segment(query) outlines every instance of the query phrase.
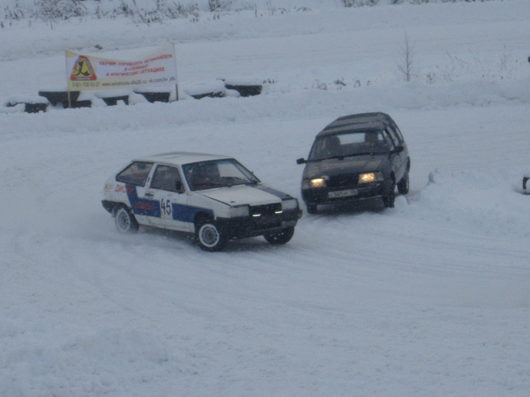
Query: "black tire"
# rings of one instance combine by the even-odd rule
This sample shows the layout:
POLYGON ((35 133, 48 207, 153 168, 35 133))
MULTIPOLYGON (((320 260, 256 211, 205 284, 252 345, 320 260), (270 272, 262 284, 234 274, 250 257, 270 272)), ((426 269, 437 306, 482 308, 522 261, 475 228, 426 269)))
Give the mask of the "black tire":
POLYGON ((316 214, 318 211, 318 205, 314 203, 306 203, 307 212, 310 214, 316 214))
POLYGON ((196 223, 196 239, 198 243, 200 248, 206 251, 218 251, 222 250, 225 246, 228 240, 224 232, 212 220, 204 220, 196 223))
POLYGON ((115 224, 117 229, 120 233, 133 233, 137 231, 139 227, 139 225, 137 221, 132 213, 127 207, 120 205, 114 211, 115 224))
POLYGON ((295 228, 293 227, 288 227, 278 232, 265 234, 264 236, 265 240, 271 244, 276 245, 286 244, 286 243, 290 241, 294 233, 295 228))
POLYGON ((398 191, 400 194, 404 195, 408 194, 409 190, 409 173, 407 170, 407 172, 403 177, 398 183, 397 185, 398 191))
POLYGON ((394 208, 395 198, 395 190, 396 186, 395 181, 392 180, 391 186, 388 192, 383 197, 383 203, 386 208, 394 208))

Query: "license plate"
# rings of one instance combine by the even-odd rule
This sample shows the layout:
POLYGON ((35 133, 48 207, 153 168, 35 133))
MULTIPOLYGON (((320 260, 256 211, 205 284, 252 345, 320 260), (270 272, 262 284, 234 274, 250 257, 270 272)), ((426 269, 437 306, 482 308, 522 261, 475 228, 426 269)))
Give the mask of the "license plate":
POLYGON ((281 220, 279 217, 275 216, 265 216, 258 218, 257 222, 256 222, 258 226, 265 227, 269 227, 280 226, 281 224, 281 220))
POLYGON ((358 190, 356 189, 347 189, 349 190, 345 190, 328 192, 328 198, 341 198, 346 197, 355 196, 358 194, 358 190))

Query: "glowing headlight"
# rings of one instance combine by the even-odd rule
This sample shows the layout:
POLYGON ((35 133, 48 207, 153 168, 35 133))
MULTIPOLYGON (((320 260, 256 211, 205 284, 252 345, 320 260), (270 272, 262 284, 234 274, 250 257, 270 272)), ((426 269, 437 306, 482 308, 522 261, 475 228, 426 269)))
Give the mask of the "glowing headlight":
POLYGON ((235 206, 230 208, 230 213, 231 217, 242 217, 249 216, 249 206, 247 205, 242 205, 240 206, 235 206))
POLYGON ((379 172, 373 172, 369 173, 364 173, 359 175, 358 183, 360 184, 365 183, 369 183, 373 182, 382 181, 383 177, 381 173, 379 172))
POLYGON ((321 188, 326 186, 326 180, 323 178, 314 178, 310 180, 310 186, 313 188, 321 188))
POLYGON ((298 203, 297 199, 292 198, 294 199, 290 199, 284 200, 282 202, 282 210, 290 210, 297 209, 298 207, 298 203))

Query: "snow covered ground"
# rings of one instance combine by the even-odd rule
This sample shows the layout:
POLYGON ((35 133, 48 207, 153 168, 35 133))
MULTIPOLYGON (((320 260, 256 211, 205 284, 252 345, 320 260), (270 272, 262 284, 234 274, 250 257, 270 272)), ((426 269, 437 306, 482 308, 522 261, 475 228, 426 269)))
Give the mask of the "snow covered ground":
POLYGON ((23 23, 0 30, 0 96, 35 95, 39 89, 64 86, 64 48, 94 52, 97 43, 107 50, 126 50, 170 41, 176 44, 180 82, 184 88, 223 77, 268 80, 264 94, 253 98, 188 99, 175 103, 59 110, 34 115, 0 109, 0 395, 13 397, 142 396, 528 396, 530 392, 530 259, 529 198, 517 192, 524 171, 530 169, 530 49, 530 8, 525 0, 499 2, 316 10, 255 18, 253 13, 228 14, 215 21, 179 20, 160 25, 136 26, 125 20, 70 22, 53 26, 23 23), (133 236, 120 236, 99 201, 103 181, 132 157, 175 149, 235 155, 265 182, 298 196, 302 169, 294 159, 306 156, 315 133, 337 116, 363 111, 386 111, 394 117, 406 137, 412 157, 411 194, 397 199, 396 208, 383 210, 378 203, 324 210, 320 215, 304 215, 290 244, 274 248, 259 238, 233 242, 224 253, 204 253, 183 236, 145 229, 133 236), (414 79, 407 84, 399 72, 405 31, 414 50, 414 79))

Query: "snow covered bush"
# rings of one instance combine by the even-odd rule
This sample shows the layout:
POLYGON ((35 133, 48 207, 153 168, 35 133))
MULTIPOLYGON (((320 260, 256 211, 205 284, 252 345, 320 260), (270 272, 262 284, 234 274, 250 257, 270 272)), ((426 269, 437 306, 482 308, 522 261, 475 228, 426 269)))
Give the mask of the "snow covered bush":
POLYGON ((170 2, 166 0, 157 0, 156 3, 155 8, 130 8, 129 6, 128 13, 124 16, 132 16, 135 21, 145 23, 162 22, 168 19, 175 19, 181 17, 186 17, 190 15, 197 17, 198 15, 198 8, 196 4, 183 5, 180 3, 170 2))
POLYGON ((232 5, 230 0, 208 0, 209 12, 214 12, 224 10, 229 10, 231 6, 232 5))
POLYGON ((41 18, 49 20, 61 19, 65 20, 74 17, 78 17, 87 15, 87 9, 81 0, 36 0, 35 7, 37 13, 41 18))
POLYGON ((370 5, 375 5, 380 1, 378 0, 343 0, 343 3, 345 7, 354 7, 370 5))
POLYGON ((98 18, 107 18, 126 17, 142 23, 161 22, 168 19, 193 16, 197 20, 200 12, 212 13, 227 12, 234 12, 244 10, 255 10, 256 14, 261 16, 263 11, 271 15, 327 8, 372 6, 381 5, 471 2, 484 2, 497 0, 177 0, 35 0, 2 0, 3 7, 0 11, 0 20, 13 21, 27 19, 64 20, 75 17, 92 16, 98 18))

